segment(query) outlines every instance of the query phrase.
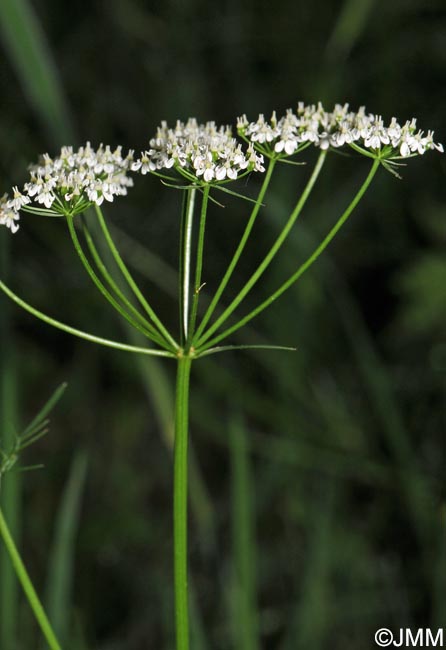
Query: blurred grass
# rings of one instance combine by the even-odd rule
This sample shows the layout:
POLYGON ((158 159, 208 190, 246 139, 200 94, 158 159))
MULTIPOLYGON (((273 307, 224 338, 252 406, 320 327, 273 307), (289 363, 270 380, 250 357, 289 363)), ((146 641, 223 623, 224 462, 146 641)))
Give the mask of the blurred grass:
MULTIPOLYGON (((12 323, 11 307, 4 296, 0 296, 0 434, 2 446, 6 448, 12 447, 19 424, 18 419, 18 385, 17 368, 18 362, 12 323)), ((0 550, 0 646, 6 650, 15 650, 18 636, 18 597, 19 589, 17 580, 7 552, 2 543, 0 550)), ((21 497, 20 478, 17 472, 11 472, 1 481, 0 492, 0 497, 2 509, 9 523, 10 530, 17 543, 21 541, 21 497)), ((6 278, 10 277, 10 255, 9 242, 3 232, 0 237, 0 266, 2 277, 6 278)))
POLYGON ((343 59, 347 58, 365 30, 373 8, 375 4, 375 0, 344 0, 343 5, 335 22, 332 33, 326 45, 326 57, 339 65, 343 59))
POLYGON ((334 623, 332 610, 330 603, 332 596, 330 592, 330 576, 334 559, 331 541, 333 537, 333 522, 336 506, 335 484, 328 482, 324 487, 325 493, 320 496, 322 503, 316 508, 313 516, 309 513, 310 525, 310 534, 308 544, 308 556, 301 582, 296 587, 297 595, 297 604, 294 612, 292 612, 283 643, 280 645, 281 650, 292 650, 297 647, 302 648, 311 646, 314 650, 321 650, 327 647, 330 637, 330 631, 334 623))
POLYGON ((253 497, 255 489, 255 483, 251 472, 248 437, 249 433, 240 417, 235 416, 228 423, 230 441, 231 469, 232 526, 234 566, 234 581, 230 608, 232 615, 233 638, 232 647, 247 650, 260 650, 260 641, 257 605, 257 564, 256 560, 257 552, 257 542, 255 532, 255 515, 256 509, 253 497))
MULTIPOLYGON (((227 396, 240 395, 255 475, 255 508, 261 648, 306 647, 312 625, 320 632, 312 642, 322 648, 328 635, 333 648, 369 648, 374 628, 405 623, 425 628, 429 620, 441 622, 444 600, 444 380, 441 358, 443 178, 445 170, 427 156, 407 167, 402 184, 383 177, 345 232, 307 277, 243 337, 299 346, 296 354, 240 354, 198 363, 194 372, 193 444, 198 473, 190 528, 195 643, 202 648, 232 647, 233 622, 223 614, 235 559, 231 523, 237 513, 230 504, 232 444, 227 396)), ((300 100, 349 101, 389 117, 419 115, 421 128, 445 128, 443 86, 445 20, 437 3, 395 1, 379 7, 368 0, 329 5, 318 0, 310 5, 286 2, 281 12, 268 3, 231 3, 216 6, 197 0, 179 11, 177 1, 150 7, 137 0, 65 6, 46 0, 37 4, 39 23, 28 5, 7 1, 0 10, 14 12, 14 19, 1 29, 6 56, 1 64, 6 101, 0 108, 1 174, 15 180, 30 154, 48 149, 48 141, 70 140, 60 78, 69 99, 82 137, 144 148, 158 121, 196 114, 199 119, 232 120, 236 114, 280 111, 300 100), (18 15, 27 17, 29 39, 15 38, 18 15)), ((38 549, 33 559, 37 574, 44 564, 52 518, 66 479, 60 467, 68 467, 78 443, 88 447, 94 471, 87 489, 77 551, 74 589, 76 650, 92 641, 99 650, 163 647, 171 636, 170 547, 170 456, 165 451, 172 442, 170 368, 157 364, 138 368, 125 357, 99 355, 15 315, 15 333, 28 360, 20 382, 31 404, 57 374, 73 377, 71 403, 57 424, 66 434, 44 443, 51 459, 43 480, 28 494, 30 526, 24 533, 38 549), (151 526, 141 527, 142 512, 151 526)), ((151 182, 138 185, 126 207, 109 210, 124 252, 169 315, 175 290, 173 233, 177 231, 176 198, 151 182)), ((23 220, 23 236, 14 237, 14 282, 44 304, 51 298, 66 318, 119 331, 96 306, 91 291, 67 262, 65 240, 57 229, 31 219, 23 220)), ((293 267, 346 201, 355 179, 356 161, 335 159, 321 184, 319 199, 302 219, 296 235, 261 289, 266 292, 293 267)), ((245 209, 228 200, 227 208, 211 212, 207 235, 206 290, 212 290, 243 226, 245 209)), ((295 170, 281 170, 269 200, 270 214, 262 219, 234 282, 242 281, 277 231, 277 223, 294 199, 301 175, 295 170)))
POLYGON ((85 450, 78 450, 74 456, 64 491, 61 496, 60 503, 55 523, 53 542, 49 550, 47 577, 47 587, 46 600, 47 612, 57 636, 63 646, 69 646, 72 633, 72 626, 71 615, 73 599, 73 584, 75 572, 75 545, 80 523, 80 511, 88 464, 88 457, 85 450))
POLYGON ((49 136, 60 142, 65 139, 72 140, 74 132, 67 104, 61 86, 58 71, 50 52, 46 38, 32 4, 25 0, 3 0, 0 4, 0 30, 3 43, 27 98, 44 125, 49 136))

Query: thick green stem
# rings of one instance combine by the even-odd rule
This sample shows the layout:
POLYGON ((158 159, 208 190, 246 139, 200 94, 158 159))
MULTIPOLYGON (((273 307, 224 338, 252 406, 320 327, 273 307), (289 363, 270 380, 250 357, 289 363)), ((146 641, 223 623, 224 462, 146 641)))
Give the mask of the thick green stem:
POLYGON ((124 262, 121 257, 119 252, 112 238, 104 218, 101 208, 95 204, 95 210, 106 241, 117 265, 135 296, 143 308, 152 320, 161 334, 172 347, 177 350, 179 349, 178 343, 174 339, 165 327, 143 295, 124 262))
POLYGON ((335 236, 351 214, 363 196, 373 179, 380 164, 380 159, 375 159, 367 177, 352 201, 336 223, 321 243, 310 256, 287 281, 282 284, 274 293, 265 300, 256 308, 234 325, 209 341, 204 346, 197 349, 198 354, 202 353, 209 348, 217 344, 228 336, 242 327, 270 305, 278 298, 301 277, 304 273, 317 259, 335 236))
POLYGON ((13 540, 1 510, 0 511, 0 532, 14 568, 38 623, 46 639, 51 650, 62 650, 58 642, 53 631, 50 623, 45 613, 25 567, 13 540))
POLYGON ((314 169, 294 209, 289 217, 287 222, 268 253, 259 266, 239 293, 219 318, 209 328, 200 339, 195 342, 196 346, 199 347, 210 338, 213 333, 226 321, 254 286, 265 271, 281 247, 301 212, 315 184, 326 158, 326 151, 322 151, 319 156, 314 169))
POLYGON ((272 176, 276 161, 271 159, 260 191, 241 239, 231 261, 201 322, 194 337, 194 341, 197 341, 201 335, 215 310, 222 295, 229 281, 245 247, 257 217, 272 176))
POLYGON ((174 456, 174 560, 175 596, 176 650, 189 650, 189 626, 188 603, 187 574, 187 496, 188 474, 188 417, 189 395, 189 383, 192 359, 188 357, 181 357, 178 361, 176 388, 175 433, 174 456))
POLYGON ((189 327, 189 338, 193 338, 197 314, 200 291, 202 287, 201 282, 203 262, 204 242, 205 230, 210 186, 206 185, 203 190, 203 194, 201 210, 196 259, 196 263, 194 287, 193 299, 189 327))

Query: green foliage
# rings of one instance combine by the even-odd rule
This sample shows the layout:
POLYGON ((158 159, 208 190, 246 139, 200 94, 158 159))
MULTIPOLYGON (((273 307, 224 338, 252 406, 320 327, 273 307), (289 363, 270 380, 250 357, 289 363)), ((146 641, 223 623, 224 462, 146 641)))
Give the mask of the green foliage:
POLYGON ((403 304, 400 312, 399 325, 407 334, 416 336, 423 335, 436 337, 442 334, 446 317, 446 305, 444 280, 446 276, 446 259, 441 252, 432 251, 421 256, 415 260, 401 272, 396 280, 396 289, 402 297, 403 304))
MULTIPOLYGON (((227 620, 236 552, 229 526, 244 504, 230 496, 230 465, 234 452, 228 398, 238 397, 249 444, 255 527, 248 530, 255 565, 258 632, 261 648, 369 648, 375 628, 441 625, 445 597, 443 415, 444 365, 429 363, 440 352, 444 318, 444 262, 438 245, 444 238, 444 162, 422 160, 402 171, 403 181, 384 175, 332 249, 271 313, 266 312, 234 343, 281 344, 298 349, 292 354, 248 350, 203 359, 194 370, 192 512, 190 543, 194 595, 192 625, 197 648, 233 648, 242 610, 227 620)), ((43 0, 29 19, 31 4, 4 2, 1 11, 3 54, 1 69, 5 101, 0 108, 0 196, 38 151, 52 150, 52 142, 71 141, 68 111, 77 117, 78 137, 144 149, 161 117, 172 120, 190 115, 224 122, 245 111, 252 115, 294 105, 297 100, 351 101, 353 108, 363 103, 386 116, 418 115, 421 123, 432 124, 444 139, 445 12, 423 1, 314 3, 215 3, 170 1, 151 6, 139 0, 69 5, 43 0)), ((171 518, 172 368, 154 358, 129 357, 76 342, 14 311, 14 338, 20 350, 20 388, 24 422, 57 377, 70 377, 70 389, 53 427, 64 434, 46 438, 27 451, 29 464, 45 462, 46 471, 26 475, 23 549, 33 549, 29 567, 41 585, 51 547, 52 600, 74 649, 137 650, 143 647, 171 647, 171 518), (86 449, 91 462, 87 486, 80 470, 70 474, 78 449, 86 449)), ((71 254, 64 229, 31 216, 14 242, 12 286, 33 304, 85 330, 140 346, 97 301, 71 254)), ((134 274, 161 306, 163 322, 171 326, 172 298, 175 294, 179 193, 166 191, 155 179, 138 180, 131 201, 111 211, 112 232, 134 274)), ((267 291, 274 291, 314 247, 348 203, 366 170, 349 158, 327 164, 327 183, 306 207, 292 242, 247 302, 247 314, 267 291)), ((210 207, 203 272, 203 300, 215 290, 249 216, 251 205, 226 194, 210 207)), ((307 169, 283 165, 243 262, 228 287, 226 307, 277 236, 307 169)), ((9 383, 13 373, 6 362, 13 335, 10 326, 2 341, 1 364, 9 383)), ((237 193, 250 196, 258 189, 251 178, 237 193)), ((35 629, 29 625, 29 647, 34 647, 35 629)), ((249 552, 239 539, 237 553, 249 552)))

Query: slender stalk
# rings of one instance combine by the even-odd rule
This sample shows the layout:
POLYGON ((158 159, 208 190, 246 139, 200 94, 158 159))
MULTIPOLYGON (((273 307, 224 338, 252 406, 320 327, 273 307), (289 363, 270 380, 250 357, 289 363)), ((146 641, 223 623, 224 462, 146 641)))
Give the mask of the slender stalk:
POLYGON ((165 350, 159 350, 134 346, 99 337, 67 325, 34 308, 23 300, 13 292, 0 280, 0 289, 12 300, 30 314, 56 328, 64 331, 80 338, 109 347, 120 350, 128 351, 140 354, 167 357, 171 358, 176 356, 172 352, 165 350))
POLYGON ((21 558, 11 535, 5 519, 0 509, 0 534, 3 539, 6 548, 19 580, 21 584, 38 623, 51 649, 52 650, 62 650, 56 638, 51 626, 21 558))
POLYGON ((156 330, 148 323, 146 327, 137 322, 119 303, 110 293, 98 277, 89 262, 83 250, 76 232, 72 216, 67 216, 67 223, 73 244, 82 264, 96 287, 105 298, 113 307, 124 318, 136 329, 148 338, 164 347, 166 346, 156 330))
POLYGON ((203 190, 203 195, 201 209, 196 259, 196 263, 194 287, 193 300, 189 326, 189 337, 193 337, 197 314, 200 290, 201 290, 201 282, 203 262, 204 241, 207 211, 210 188, 210 186, 206 185, 203 190))
POLYGON ((184 223, 182 229, 182 239, 180 257, 182 259, 181 266, 182 273, 181 278, 182 285, 181 288, 181 325, 185 342, 188 337, 189 313, 190 291, 190 283, 192 244, 193 220, 195 205, 196 189, 192 188, 187 191, 187 197, 184 223))
POLYGON ((157 343, 162 347, 167 347, 171 349, 170 345, 163 339, 159 333, 135 307, 121 290, 109 272, 99 253, 92 237, 85 224, 83 224, 83 230, 89 251, 97 268, 107 284, 127 309, 129 313, 133 315, 136 320, 139 321, 139 327, 135 326, 133 321, 128 321, 137 329, 157 343))
POLYGON ((95 210, 107 243, 117 265, 132 291, 140 303, 157 327, 159 331, 168 342, 177 350, 179 349, 178 343, 174 339, 165 327, 141 292, 122 259, 108 229, 101 208, 95 204, 95 210))
POLYGON ((188 357, 181 357, 178 361, 176 388, 174 463, 174 561, 175 595, 176 650, 189 650, 189 626, 188 603, 187 574, 187 496, 188 474, 188 423, 189 383, 192 359, 188 357))
POLYGON ((283 229, 268 253, 259 266, 239 293, 219 318, 209 328, 203 336, 195 341, 195 345, 199 347, 224 323, 246 296, 265 271, 283 244, 295 222, 299 216, 315 184, 326 158, 326 151, 322 151, 319 156, 311 176, 306 185, 301 196, 283 229))
POLYGON ((302 276, 305 272, 317 259, 335 236, 351 214, 363 196, 373 179, 380 164, 380 159, 375 159, 367 177, 352 201, 336 223, 321 243, 310 256, 287 281, 282 284, 276 291, 237 323, 209 341, 203 346, 197 348, 197 355, 202 353, 245 325, 270 305, 278 298, 302 276))
POLYGON ((201 322, 194 337, 194 341, 197 341, 203 332, 206 326, 213 314, 238 262, 247 242, 255 222, 271 179, 276 162, 274 159, 270 159, 268 167, 260 190, 255 204, 253 208, 244 232, 231 261, 201 322))
POLYGON ((186 218, 188 206, 188 199, 189 195, 187 191, 183 191, 183 196, 181 216, 180 225, 178 258, 179 262, 178 271, 178 312, 179 320, 180 342, 181 346, 184 346, 185 342, 184 336, 183 317, 183 284, 184 270, 183 247, 186 218))

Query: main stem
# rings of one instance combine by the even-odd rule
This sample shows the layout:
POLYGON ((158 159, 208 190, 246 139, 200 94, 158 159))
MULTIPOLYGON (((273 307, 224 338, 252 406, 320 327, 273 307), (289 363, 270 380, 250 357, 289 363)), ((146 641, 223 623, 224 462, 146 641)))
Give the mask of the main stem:
POLYGON ((187 496, 188 474, 188 430, 189 384, 192 358, 187 355, 178 359, 176 387, 174 462, 174 563, 175 597, 176 650, 189 650, 189 627, 187 577, 187 496))
POLYGON ((7 551, 10 557, 18 578, 21 584, 38 623, 46 639, 51 650, 62 650, 58 642, 40 601, 35 590, 11 535, 5 519, 0 509, 0 535, 3 539, 7 551))

